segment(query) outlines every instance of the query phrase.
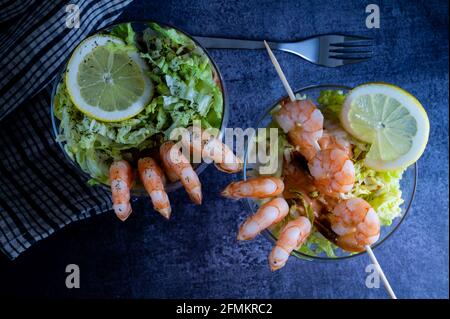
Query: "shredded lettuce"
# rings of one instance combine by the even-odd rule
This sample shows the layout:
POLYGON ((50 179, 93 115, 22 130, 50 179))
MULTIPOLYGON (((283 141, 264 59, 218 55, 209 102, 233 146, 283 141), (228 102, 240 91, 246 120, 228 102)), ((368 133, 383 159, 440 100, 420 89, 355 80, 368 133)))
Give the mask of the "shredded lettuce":
POLYGON ((223 105, 222 91, 214 80, 212 66, 207 56, 185 35, 173 29, 166 29, 156 24, 152 24, 143 32, 142 41, 138 42, 135 32, 130 24, 119 24, 108 33, 123 40, 124 44, 110 44, 114 50, 127 50, 138 51, 148 63, 149 69, 147 74, 154 84, 155 92, 153 99, 140 113, 129 119, 115 123, 110 123, 98 121, 82 113, 72 104, 63 80, 61 83, 54 98, 54 114, 60 121, 58 140, 62 142, 69 157, 78 163, 82 170, 91 176, 90 184, 107 183, 110 163, 116 159, 126 159, 132 161, 140 151, 156 147, 164 140, 168 139, 172 130, 177 127, 189 127, 195 119, 200 121, 204 127, 220 128, 222 119, 223 105))
POLYGON ((144 30, 143 37, 149 51, 140 55, 149 62, 151 78, 156 86, 156 90, 163 98, 157 106, 159 112, 166 112, 165 116, 161 113, 160 118, 172 119, 170 129, 166 133, 166 137, 174 127, 185 126, 193 120, 200 120, 205 127, 212 127, 219 128, 222 120, 223 100, 221 91, 214 79, 212 66, 208 58, 195 44, 192 40, 185 35, 173 29, 166 29, 152 22, 151 29, 144 30))
POLYGON ((307 255, 314 256, 321 255, 324 253, 329 257, 336 257, 335 251, 339 248, 326 238, 319 232, 313 227, 313 229, 305 244, 300 247, 299 251, 307 255))
POLYGON ((125 41, 126 44, 132 46, 136 46, 136 35, 130 23, 125 23, 127 24, 120 24, 116 26, 111 30, 110 35, 118 37, 125 41))
POLYGON ((322 106, 321 110, 325 118, 328 118, 338 120, 339 118, 340 111, 342 108, 345 99, 345 95, 342 91, 330 90, 323 90, 318 98, 318 103, 322 106))
POLYGON ((352 190, 351 195, 365 199, 375 210, 380 220, 381 225, 386 226, 391 225, 393 220, 401 215, 401 204, 403 204, 402 193, 400 187, 400 181, 404 170, 386 171, 375 171, 363 165, 363 160, 359 160, 355 162, 355 184, 352 190))

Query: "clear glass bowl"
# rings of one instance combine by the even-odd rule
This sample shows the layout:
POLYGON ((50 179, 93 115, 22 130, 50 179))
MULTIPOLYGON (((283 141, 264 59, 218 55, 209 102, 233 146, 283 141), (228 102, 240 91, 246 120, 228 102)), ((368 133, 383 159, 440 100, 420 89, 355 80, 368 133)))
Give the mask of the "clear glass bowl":
MULTIPOLYGON (((219 69, 204 47, 201 46, 194 38, 184 31, 170 25, 157 22, 159 25, 165 28, 172 28, 184 34, 188 37, 196 44, 198 49, 202 51, 208 58, 213 70, 219 79, 223 97, 223 106, 222 121, 219 134, 219 138, 222 138, 229 118, 229 113, 228 100, 226 92, 225 84, 219 69)), ((58 143, 64 155, 78 173, 85 177, 87 181, 91 177, 80 168, 78 164, 71 159, 64 150, 64 143, 57 140, 59 129, 59 122, 54 113, 54 98, 66 68, 66 65, 71 54, 69 54, 66 62, 54 82, 51 97, 51 110, 52 132, 56 142, 58 143)), ((142 37, 142 33, 148 26, 146 25, 154 21, 131 21, 110 25, 90 35, 108 32, 116 25, 126 23, 131 23, 138 39, 142 37)), ((132 196, 147 196, 147 193, 143 187, 135 186, 132 190, 132 196)), ((181 182, 178 181, 174 183, 168 183, 165 187, 167 192, 173 191, 181 187, 181 182)), ((204 171, 208 164, 203 162, 194 167, 198 176, 204 171)), ((100 187, 110 192, 110 187, 104 184, 100 184, 93 187, 100 187)))
MULTIPOLYGON (((379 240, 371 247, 375 249, 386 241, 389 237, 393 235, 405 219, 410 209, 415 194, 418 174, 418 168, 416 163, 407 168, 403 175, 401 182, 402 197, 404 201, 401 207, 402 211, 401 216, 394 219, 391 225, 382 227, 379 240)), ((313 256, 294 250, 292 254, 298 258, 313 261, 333 261, 351 258, 364 254, 367 252, 353 253, 349 253, 337 248, 335 252, 337 257, 329 257, 324 254, 322 255, 313 256)), ((346 92, 350 90, 350 87, 339 85, 319 85, 315 86, 310 86, 299 89, 296 94, 306 95, 309 98, 317 102, 320 92, 324 90, 339 90, 346 92)), ((282 99, 280 99, 264 112, 260 118, 255 122, 254 129, 267 127, 272 120, 270 112, 276 107, 282 99)), ((250 164, 247 162, 249 149, 247 144, 245 150, 243 177, 244 180, 248 178, 247 171, 251 169, 256 164, 250 164)), ((250 199, 246 199, 246 206, 250 214, 254 213, 258 207, 257 203, 250 199)), ((265 230, 262 234, 274 243, 277 239, 273 233, 269 230, 265 230)), ((252 137, 247 138, 250 141, 252 137)))

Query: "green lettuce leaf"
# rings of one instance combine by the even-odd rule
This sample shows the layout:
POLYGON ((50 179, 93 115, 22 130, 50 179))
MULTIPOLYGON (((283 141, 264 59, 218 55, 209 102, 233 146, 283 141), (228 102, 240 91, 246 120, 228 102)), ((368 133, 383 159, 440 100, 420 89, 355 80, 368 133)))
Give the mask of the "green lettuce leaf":
POLYGON ((111 30, 110 35, 115 36, 122 39, 127 45, 132 46, 136 46, 136 35, 130 23, 125 23, 127 24, 120 24, 116 26, 111 30))
POLYGON ((342 91, 334 90, 323 90, 318 98, 318 103, 320 104, 322 113, 326 118, 338 120, 339 118, 340 111, 342 108, 345 99, 345 95, 342 91))

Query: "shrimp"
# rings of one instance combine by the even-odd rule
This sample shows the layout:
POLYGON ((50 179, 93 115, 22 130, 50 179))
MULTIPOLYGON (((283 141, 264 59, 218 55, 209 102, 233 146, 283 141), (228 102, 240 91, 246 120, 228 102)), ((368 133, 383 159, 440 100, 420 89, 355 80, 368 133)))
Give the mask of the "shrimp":
POLYGON ((213 161, 217 169, 226 173, 235 173, 241 171, 243 166, 241 159, 235 155, 231 149, 227 145, 223 143, 215 136, 207 131, 197 132, 192 128, 189 128, 190 134, 189 138, 183 138, 182 141, 184 147, 189 147, 195 154, 201 154, 203 158, 209 159, 213 161))
POLYGON ((331 134, 328 130, 324 130, 323 133, 322 137, 320 138, 318 142, 321 149, 321 150, 330 149, 339 149, 345 152, 349 159, 352 155, 352 150, 350 142, 347 140, 338 135, 331 134))
POLYGON ((168 179, 173 183, 179 180, 179 178, 171 168, 167 157, 160 155, 162 165, 164 169, 164 172, 168 179))
POLYGON ((160 156, 167 165, 167 170, 172 172, 179 178, 185 189, 192 201, 196 204, 201 204, 202 200, 202 193, 201 184, 199 179, 196 173, 189 162, 183 154, 175 146, 173 142, 166 142, 161 145, 160 150, 160 156))
POLYGON ((243 166, 242 161, 240 158, 236 156, 233 152, 226 144, 222 143, 219 139, 215 137, 211 137, 204 145, 203 149, 202 154, 204 158, 208 158, 214 161, 216 168, 223 172, 228 173, 235 173, 241 171, 243 166))
POLYGON ((279 125, 288 136, 292 143, 298 150, 308 161, 314 157, 319 149, 318 141, 321 137, 323 132, 323 125, 324 117, 311 100, 298 100, 296 101, 282 101, 282 106, 280 110, 274 114, 274 118, 279 125))
POLYGON ((253 215, 248 218, 241 226, 237 238, 239 240, 250 240, 254 238, 263 230, 281 221, 288 214, 289 210, 289 206, 285 199, 281 197, 273 199, 259 207, 258 211, 253 215))
POLYGON ((157 211, 167 219, 169 219, 171 212, 171 208, 168 196, 164 188, 164 173, 154 160, 150 157, 145 157, 138 160, 138 169, 141 180, 145 188, 150 196, 155 210, 157 211))
POLYGON ((311 231, 311 224, 308 218, 301 216, 296 219, 289 222, 281 231, 278 239, 276 243, 269 256, 269 264, 272 271, 278 270, 283 267, 286 263, 292 251, 302 245, 308 237, 311 231))
POLYGON ((339 149, 326 149, 317 153, 317 154, 308 164, 309 169, 311 174, 314 179, 314 183, 318 189, 326 195, 333 197, 339 197, 340 194, 349 192, 352 188, 355 180, 355 172, 354 165, 345 152, 339 149))
POLYGON ((247 198, 251 198, 260 199, 278 196, 283 192, 284 188, 284 183, 280 178, 276 177, 269 177, 259 176, 244 181, 232 182, 222 191, 221 195, 228 198, 234 199, 247 198))
POLYGON ((357 252, 365 250, 365 245, 371 245, 379 239, 380 233, 380 221, 374 209, 365 200, 358 198, 353 198, 351 199, 343 200, 334 208, 330 217, 329 216, 332 230, 338 235, 336 244, 343 249, 352 252, 357 252))
POLYGON ((109 172, 109 176, 112 196, 113 208, 117 216, 120 220, 124 221, 128 218, 132 211, 130 200, 130 190, 134 179, 133 175, 133 171, 130 165, 127 161, 123 160, 118 160, 120 161, 115 161, 111 164, 109 172))

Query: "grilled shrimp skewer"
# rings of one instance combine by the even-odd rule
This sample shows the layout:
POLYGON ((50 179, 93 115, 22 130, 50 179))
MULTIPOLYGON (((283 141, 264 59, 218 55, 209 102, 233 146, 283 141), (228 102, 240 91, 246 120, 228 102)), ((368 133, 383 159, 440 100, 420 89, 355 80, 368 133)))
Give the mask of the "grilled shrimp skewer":
POLYGON ((113 208, 117 216, 120 220, 124 221, 128 218, 132 211, 130 200, 130 191, 133 181, 133 173, 132 169, 130 165, 127 161, 123 160, 119 160, 112 163, 110 167, 109 175, 112 195, 113 208))
POLYGON ((279 222, 285 218, 289 211, 289 206, 285 199, 281 197, 273 199, 272 200, 262 205, 255 214, 249 217, 241 226, 238 235, 237 240, 250 240, 254 238, 263 230, 279 222))
POLYGON ((298 149, 303 156, 308 160, 312 158, 320 149, 318 141, 322 135, 323 125, 323 115, 316 107, 312 101, 308 100, 297 100, 281 68, 268 43, 264 41, 265 47, 283 85, 288 93, 290 101, 282 101, 281 109, 273 116, 276 121, 298 149))
POLYGON ((273 115, 275 119, 294 145, 306 159, 312 176, 314 177, 316 185, 320 190, 330 196, 341 197, 342 193, 349 192, 353 186, 354 182, 354 167, 349 158, 349 152, 335 148, 340 141, 336 138, 332 139, 328 138, 322 141, 322 147, 329 147, 323 150, 319 142, 323 134, 323 125, 324 119, 322 114, 311 101, 307 100, 300 101, 296 100, 280 66, 267 43, 265 42, 266 48, 278 74, 290 97, 290 102, 282 102, 282 107, 278 112, 273 115))
POLYGON ((174 143, 170 142, 166 142, 160 146, 160 155, 163 160, 167 166, 167 170, 172 172, 178 177, 192 201, 197 204, 202 204, 202 193, 201 184, 198 177, 196 173, 189 162, 183 154, 175 147, 174 143))
POLYGON ((141 180, 146 190, 150 196, 155 210, 157 211, 167 219, 169 219, 171 212, 171 208, 168 196, 164 188, 164 175, 161 169, 157 164, 156 161, 149 157, 145 157, 138 160, 138 169, 141 180))
POLYGON ((301 216, 296 219, 289 222, 281 231, 278 239, 276 243, 269 256, 269 264, 272 271, 274 271, 284 267, 292 251, 300 246, 305 242, 309 235, 311 231, 311 224, 309 220, 305 216, 301 216))
POLYGON ((283 192, 284 188, 284 183, 280 178, 274 177, 269 177, 259 176, 243 181, 233 182, 228 185, 222 192, 222 196, 233 199, 248 198, 253 198, 260 199, 274 197, 279 195, 283 192))
MULTIPOLYGON (((380 226, 379 220, 375 212, 368 203, 361 199, 349 199, 340 203, 334 208, 332 220, 333 230, 340 235, 338 242, 348 249, 358 249, 357 251, 366 250, 374 263, 378 266, 377 271, 392 299, 397 299, 375 256, 370 246, 373 243, 379 238, 380 226)), ((319 183, 327 189, 334 191, 338 188, 338 197, 341 197, 339 191, 350 191, 354 182, 354 168, 353 163, 349 160, 352 153, 346 150, 344 144, 344 149, 330 149, 333 151, 339 151, 343 154, 338 154, 340 158, 341 163, 333 162, 332 153, 330 152, 324 155, 319 155, 320 157, 314 160, 313 152, 308 152, 312 149, 308 148, 304 155, 309 161, 314 161, 308 165, 315 169, 314 177, 321 179, 320 176, 329 175, 324 173, 332 173, 332 177, 339 179, 339 182, 333 180, 323 183, 319 183), (322 158, 322 163, 318 163, 321 159, 322 158)), ((287 81, 279 64, 266 41, 264 41, 266 48, 278 74, 289 95, 291 101, 295 101, 295 96, 287 81)), ((316 148, 316 154, 320 148, 322 145, 316 148)), ((321 181, 325 182, 325 178, 321 181)))

